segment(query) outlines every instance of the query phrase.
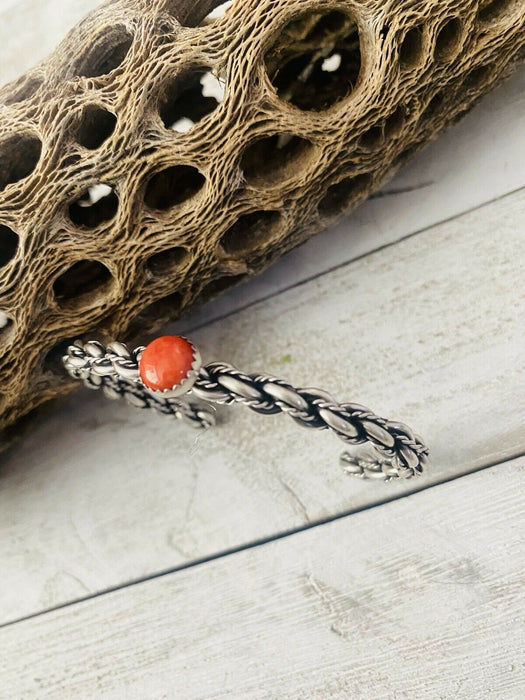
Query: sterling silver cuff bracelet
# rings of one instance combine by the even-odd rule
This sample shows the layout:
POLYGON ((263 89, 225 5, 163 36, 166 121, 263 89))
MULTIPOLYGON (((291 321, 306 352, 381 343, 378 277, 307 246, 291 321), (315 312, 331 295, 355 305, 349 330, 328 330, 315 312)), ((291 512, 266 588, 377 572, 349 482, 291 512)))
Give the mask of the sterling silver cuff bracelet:
POLYGON ((198 428, 207 429, 216 423, 214 413, 210 406, 182 400, 182 395, 190 395, 209 404, 244 404, 255 412, 268 415, 286 413, 303 427, 333 431, 343 442, 354 446, 368 443, 375 448, 373 456, 360 456, 345 451, 339 460, 345 472, 360 477, 381 480, 404 479, 421 475, 428 463, 428 449, 408 426, 379 417, 363 406, 352 403, 339 403, 326 392, 312 388, 295 388, 284 380, 261 374, 246 374, 223 362, 216 362, 202 366, 199 352, 191 342, 179 336, 162 336, 148 345, 132 350, 122 343, 114 342, 106 347, 95 341, 84 343, 76 340, 62 360, 68 373, 92 389, 102 389, 107 397, 113 399, 124 397, 131 404, 139 408, 152 408, 162 414, 182 420, 198 428))

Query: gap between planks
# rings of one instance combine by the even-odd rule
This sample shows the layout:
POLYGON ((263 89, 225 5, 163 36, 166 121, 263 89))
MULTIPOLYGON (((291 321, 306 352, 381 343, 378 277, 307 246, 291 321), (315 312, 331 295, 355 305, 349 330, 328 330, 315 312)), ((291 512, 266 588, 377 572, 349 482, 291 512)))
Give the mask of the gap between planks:
POLYGON ((506 460, 475 467, 471 470, 454 475, 450 475, 428 484, 423 483, 408 492, 392 494, 382 499, 339 513, 335 515, 265 537, 198 559, 119 584, 83 597, 5 622, 0 624, 0 630, 14 625, 59 611, 127 589, 186 570, 198 567, 251 549, 255 549, 337 521, 376 508, 416 495, 447 483, 461 479, 482 471, 504 465, 510 462, 525 458, 525 452, 511 456, 506 460))
POLYGON ((217 698, 367 698, 411 697, 428 700, 438 697, 521 699, 525 683, 522 662, 524 640, 521 626, 523 558, 520 535, 523 518, 523 481, 525 465, 521 459, 456 480, 425 493, 313 529, 287 541, 274 541, 265 547, 158 580, 13 626, 2 632, 3 673, 0 682, 8 697, 183 697, 189 700, 217 698))

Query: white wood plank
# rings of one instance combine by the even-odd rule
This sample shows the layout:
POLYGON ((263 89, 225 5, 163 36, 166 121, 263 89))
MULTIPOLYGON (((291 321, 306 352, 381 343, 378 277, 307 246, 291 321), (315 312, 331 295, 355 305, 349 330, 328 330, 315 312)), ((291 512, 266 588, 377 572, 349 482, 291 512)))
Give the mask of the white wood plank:
MULTIPOLYGON (((525 155, 525 65, 508 82, 489 95, 460 123, 415 157, 412 163, 383 188, 382 194, 361 207, 347 220, 293 252, 270 270, 247 285, 227 293, 192 317, 192 323, 202 323, 223 315, 373 250, 525 186, 525 170, 522 165, 525 155)), ((14 78, 46 55, 76 21, 99 4, 99 0, 22 0, 3 15, 0 24, 0 83, 14 78)))
POLYGON ((525 556, 521 538, 525 522, 525 461, 521 459, 259 547, 19 623, 0 632, 2 667, 0 690, 4 697, 43 698, 276 698, 345 698, 433 698, 522 698, 525 692, 523 611, 525 556))
POLYGON ((18 6, 22 5, 22 4, 24 0, 2 0, 2 5, 0 5, 0 15, 18 5, 18 6))
MULTIPOLYGON (((199 435, 150 414, 105 401, 101 396, 87 391, 73 396, 37 422, 17 448, 4 458, 0 473, 0 611, 2 622, 260 539, 419 487, 419 482, 392 484, 365 483, 342 475, 336 463, 342 445, 332 436, 303 430, 284 417, 262 418, 243 409, 224 409, 225 421, 215 430, 199 435)), ((525 298, 523 283, 525 190, 374 254, 194 333, 206 360, 224 358, 249 371, 261 370, 288 378, 298 385, 320 385, 342 399, 360 401, 385 416, 406 421, 423 435, 432 449, 434 465, 426 484, 525 452, 525 360, 523 349, 525 298)))
POLYGON ((34 66, 48 55, 71 28, 93 9, 102 4, 102 0, 30 0, 5 0, 0 0, 0 85, 9 82, 34 66))

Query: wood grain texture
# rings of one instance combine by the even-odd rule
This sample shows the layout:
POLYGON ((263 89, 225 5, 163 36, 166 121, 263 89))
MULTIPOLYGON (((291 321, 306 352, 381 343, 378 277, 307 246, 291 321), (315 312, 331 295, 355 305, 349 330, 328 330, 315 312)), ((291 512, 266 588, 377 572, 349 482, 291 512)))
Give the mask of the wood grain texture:
MULTIPOLYGON (((110 402, 88 391, 74 396, 35 425, 22 444, 5 458, 0 473, 0 559, 3 563, 0 608, 3 622, 139 578, 398 495, 418 487, 418 483, 378 485, 343 477, 336 463, 341 445, 328 434, 309 433, 283 417, 263 418, 243 410, 224 409, 224 422, 215 430, 199 435, 152 415, 110 402)), ((207 360, 225 358, 247 371, 265 370, 300 385, 317 384, 343 399, 358 401, 388 417, 406 421, 424 436, 432 451, 433 469, 421 486, 520 454, 525 450, 525 407, 523 337, 525 302, 523 282, 525 190, 354 262, 192 334, 207 360)))
POLYGON ((463 0, 453 10, 437 0, 422 0, 413 6, 372 0, 329 0, 307 3, 302 0, 241 0, 216 22, 205 19, 220 0, 109 0, 75 27, 46 60, 0 91, 0 226, 9 240, 0 267, 0 310, 9 321, 0 334, 0 426, 7 427, 45 401, 70 390, 75 384, 62 373, 57 359, 73 336, 134 339, 262 270, 348 212, 393 176, 418 150, 459 119, 521 62, 525 32, 525 8, 516 0, 492 2, 489 9, 474 0, 463 0), (219 98, 203 94, 204 76, 213 82, 219 98), (190 130, 177 130, 181 115, 190 123, 190 130), (336 70, 325 70, 327 57, 336 58, 336 70), (98 184, 107 188, 101 199, 91 188, 98 184))
POLYGON ((261 275, 238 287, 230 290, 192 314, 187 326, 192 326, 207 322, 281 291, 330 269, 431 226, 437 224, 525 186, 525 66, 521 66, 505 84, 498 88, 459 123, 422 151, 379 192, 363 204, 347 219, 290 253, 261 275))
POLYGON ((432 488, 422 493, 359 513, 270 544, 141 584, 8 627, 0 631, 1 687, 5 697, 44 698, 196 698, 349 699, 410 698, 521 699, 525 691, 523 614, 525 555, 522 545, 525 507, 525 461, 521 459, 432 488))
MULTIPOLYGON (((462 121, 443 134, 437 142, 426 147, 373 198, 365 203, 347 220, 331 228, 321 237, 315 237, 288 255, 263 274, 238 287, 228 291, 191 315, 191 325, 209 321, 281 290, 373 250, 525 186, 523 133, 525 128, 525 66, 521 66, 506 82, 478 104, 462 121)), ((99 0, 54 0, 43 5, 40 0, 15 0, 9 12, 5 13, 0 24, 0 82, 13 79, 42 59, 63 36, 82 16, 100 4, 99 0)))

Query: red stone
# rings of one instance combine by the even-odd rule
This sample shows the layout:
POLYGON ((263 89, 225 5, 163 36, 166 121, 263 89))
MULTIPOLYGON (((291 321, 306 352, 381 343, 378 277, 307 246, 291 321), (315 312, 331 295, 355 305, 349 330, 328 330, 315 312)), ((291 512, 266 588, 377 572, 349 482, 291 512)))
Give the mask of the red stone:
POLYGON ((184 338, 177 336, 162 336, 151 342, 142 353, 139 365, 139 372, 143 384, 149 388, 157 391, 170 390, 181 384, 191 371, 194 360, 194 352, 191 344, 184 338))

